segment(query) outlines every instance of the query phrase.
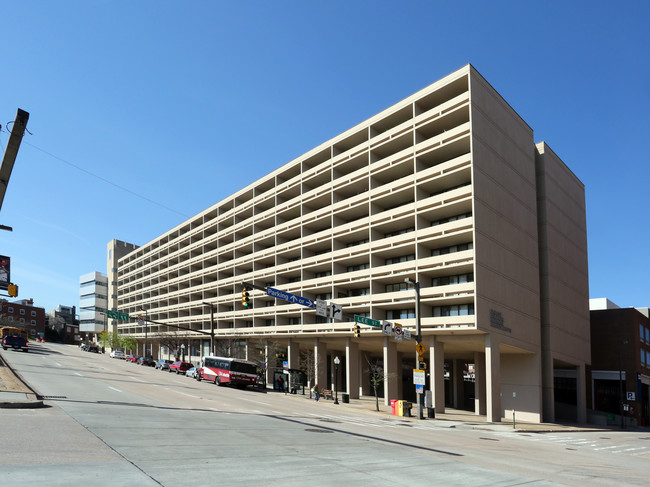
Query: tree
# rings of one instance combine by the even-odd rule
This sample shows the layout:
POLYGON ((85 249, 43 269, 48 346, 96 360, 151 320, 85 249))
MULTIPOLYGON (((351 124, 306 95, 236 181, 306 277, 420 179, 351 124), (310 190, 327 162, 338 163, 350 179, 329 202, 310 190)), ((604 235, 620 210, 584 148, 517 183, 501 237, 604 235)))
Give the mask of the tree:
POLYGON ((366 371, 369 373, 369 377, 370 383, 373 388, 376 401, 376 411, 379 411, 379 405, 378 394, 379 388, 383 385, 385 381, 389 381, 397 375, 393 373, 385 373, 384 369, 379 360, 371 361, 367 355, 365 357, 369 367, 366 371))
POLYGON ((300 354, 300 367, 306 374, 309 387, 309 391, 310 399, 312 396, 312 387, 315 382, 315 378, 316 368, 318 364, 315 353, 313 348, 306 349, 301 349, 300 354))

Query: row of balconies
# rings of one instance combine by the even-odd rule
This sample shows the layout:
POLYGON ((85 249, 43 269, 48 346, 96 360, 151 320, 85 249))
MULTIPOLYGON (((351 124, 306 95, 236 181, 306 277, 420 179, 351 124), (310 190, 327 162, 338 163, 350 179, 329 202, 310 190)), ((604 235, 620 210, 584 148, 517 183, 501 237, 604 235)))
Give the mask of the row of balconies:
MULTIPOLYGON (((203 260, 217 256, 222 262, 235 258, 236 254, 250 255, 265 244, 260 242, 271 244, 271 238, 276 242, 287 241, 261 250, 262 254, 282 253, 283 250, 296 251, 296 239, 302 238, 304 242, 298 242, 299 247, 308 249, 320 240, 330 240, 332 220, 327 209, 321 224, 328 227, 311 234, 305 234, 316 229, 308 229, 312 219, 302 222, 298 219, 261 233, 249 236, 244 240, 230 243, 221 248, 216 248, 204 253, 199 243, 196 247, 180 250, 167 261, 152 264, 149 268, 141 268, 131 272, 120 271, 120 282, 131 282, 139 277, 158 272, 173 272, 174 263, 179 269, 188 265, 198 265, 194 270, 199 270, 203 260), (303 230, 302 223, 307 230, 303 230)), ((343 246, 358 236, 345 237, 351 230, 364 226, 369 232, 371 227, 374 235, 381 238, 383 234, 402 225, 404 219, 411 219, 412 223, 407 222, 407 226, 415 226, 416 220, 419 226, 425 227, 431 224, 436 215, 446 215, 453 209, 447 207, 463 198, 468 199, 471 194, 471 186, 466 186, 421 200, 417 202, 418 214, 413 203, 408 203, 396 208, 390 209, 371 217, 366 217, 335 226, 335 233, 339 238, 339 246, 343 246)))
MULTIPOLYGON (((338 178, 350 173, 342 170, 340 163, 346 159, 341 155, 333 160, 325 160, 321 166, 306 173, 297 173, 291 180, 279 185, 265 183, 269 189, 261 194, 267 197, 252 197, 250 201, 242 200, 242 205, 233 206, 220 216, 218 221, 213 221, 217 216, 216 212, 207 213, 213 220, 207 221, 203 218, 190 223, 177 231, 178 237, 167 244, 167 248, 179 247, 185 242, 181 241, 184 232, 208 228, 217 233, 225 229, 226 225, 233 226, 242 221, 253 216, 256 212, 253 208, 262 212, 273 211, 283 199, 287 201, 301 197, 304 193, 334 182, 327 174, 337 166, 338 178), (273 197, 273 205, 268 199, 273 197)), ((458 99, 450 102, 455 112, 449 112, 444 109, 415 121, 416 145, 426 143, 430 137, 450 136, 444 132, 447 127, 450 133, 460 124, 467 125, 469 118, 467 105, 468 95, 464 94, 458 99), (437 120, 437 129, 426 131, 428 124, 432 124, 443 114, 450 119, 448 126, 437 120), (456 113, 455 117, 449 113, 456 113)), ((384 152, 378 160, 381 161, 414 145, 412 140, 409 145, 394 140, 403 140, 402 132, 414 129, 412 124, 396 129, 375 143, 361 148, 361 152, 379 148, 384 144, 392 143, 394 147, 384 152)), ((124 263, 145 258, 145 248, 141 248, 125 257, 124 263)), ((360 166, 355 170, 369 174, 362 165, 357 163, 355 167, 360 166)), ((392 181, 395 175, 390 175, 384 178, 384 182, 392 181)), ((372 164, 377 161, 368 161, 371 175, 373 170, 372 164)), ((151 248, 161 248, 160 244, 152 243, 151 248)), ((441 145, 439 141, 434 145, 441 145)), ((347 182, 354 182, 353 178, 347 182)), ((379 178, 378 183, 383 182, 379 178)), ((351 154, 356 157, 357 153, 351 154)))

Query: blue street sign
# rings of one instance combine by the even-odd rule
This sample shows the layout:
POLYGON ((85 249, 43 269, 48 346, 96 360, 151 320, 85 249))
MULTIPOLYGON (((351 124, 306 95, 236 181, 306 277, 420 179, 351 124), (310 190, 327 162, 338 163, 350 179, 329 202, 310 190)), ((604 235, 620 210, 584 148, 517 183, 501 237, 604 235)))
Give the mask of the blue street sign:
POLYGON ((313 300, 307 298, 283 291, 271 287, 267 287, 266 290, 267 295, 287 301, 295 304, 299 304, 307 307, 314 308, 315 304, 313 300))

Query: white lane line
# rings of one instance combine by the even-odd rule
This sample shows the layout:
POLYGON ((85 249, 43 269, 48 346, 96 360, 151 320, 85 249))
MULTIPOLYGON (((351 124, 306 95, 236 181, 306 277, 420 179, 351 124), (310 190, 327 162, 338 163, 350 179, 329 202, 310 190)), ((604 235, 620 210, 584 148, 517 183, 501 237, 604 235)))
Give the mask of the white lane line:
POLYGON ((55 363, 56 365, 60 367, 62 367, 62 365, 60 363, 56 362, 55 363))
POLYGON ((76 372, 75 371, 75 375, 82 377, 84 377, 84 375, 80 373, 76 372))
POLYGON ((259 404, 267 406, 271 404, 270 403, 259 401, 243 398, 241 398, 242 400, 259 404))
POLYGON ((177 391, 173 389, 169 389, 169 390, 177 393, 182 395, 194 398, 200 398, 200 396, 193 395, 189 394, 179 391, 177 391))
POLYGON ((108 388, 121 393, 124 392, 116 388, 109 386, 108 387, 108 388))
POLYGON ((138 378, 130 376, 129 378, 133 380, 139 381, 144 383, 148 381, 145 381, 138 378))

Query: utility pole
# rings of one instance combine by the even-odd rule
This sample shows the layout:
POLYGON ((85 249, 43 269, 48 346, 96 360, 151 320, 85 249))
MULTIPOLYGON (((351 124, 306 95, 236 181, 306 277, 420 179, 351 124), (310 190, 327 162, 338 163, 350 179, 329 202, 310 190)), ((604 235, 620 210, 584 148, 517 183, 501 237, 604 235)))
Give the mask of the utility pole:
POLYGON ((17 155, 26 127, 29 117, 29 113, 18 108, 15 119, 10 130, 10 135, 0 169, 0 209, 1 209, 5 194, 17 155))

